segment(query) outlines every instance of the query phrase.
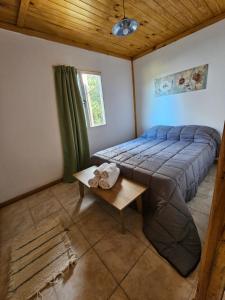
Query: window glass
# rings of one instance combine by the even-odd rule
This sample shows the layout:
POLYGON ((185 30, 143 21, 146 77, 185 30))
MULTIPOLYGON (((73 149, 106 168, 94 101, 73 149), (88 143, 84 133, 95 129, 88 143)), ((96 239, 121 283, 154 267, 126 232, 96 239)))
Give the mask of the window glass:
POLYGON ((80 78, 83 98, 84 105, 85 107, 86 117, 89 121, 89 125, 92 127, 98 126, 106 124, 103 97, 101 79, 101 75, 99 74, 82 72, 79 74, 81 74, 80 78))

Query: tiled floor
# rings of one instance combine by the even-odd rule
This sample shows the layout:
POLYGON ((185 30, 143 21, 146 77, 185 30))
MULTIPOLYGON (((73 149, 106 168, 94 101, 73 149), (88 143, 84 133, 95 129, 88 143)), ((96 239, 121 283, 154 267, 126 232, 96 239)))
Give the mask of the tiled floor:
MULTIPOLYGON (((10 246, 13 237, 23 231, 36 226, 53 218, 60 218, 64 225, 69 228, 69 234, 74 248, 79 257, 78 262, 73 272, 55 286, 44 290, 42 294, 44 300, 102 300, 106 299, 115 300, 123 300, 127 299, 142 300, 192 300, 196 286, 198 274, 196 269, 187 279, 182 277, 162 258, 156 252, 142 232, 142 216, 132 209, 126 208, 125 221, 127 230, 125 235, 120 233, 119 215, 114 209, 88 192, 82 202, 79 199, 78 184, 66 184, 62 183, 3 208, 0 211, 0 299, 5 299, 7 291, 8 266, 10 246)), ((196 223, 203 244, 204 238, 207 227, 208 218, 213 190, 215 171, 214 166, 199 188, 197 196, 188 204, 196 223)))

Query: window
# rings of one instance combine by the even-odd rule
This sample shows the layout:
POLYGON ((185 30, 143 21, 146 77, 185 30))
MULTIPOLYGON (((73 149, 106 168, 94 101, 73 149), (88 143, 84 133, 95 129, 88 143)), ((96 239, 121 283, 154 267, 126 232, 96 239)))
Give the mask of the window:
POLYGON ((82 97, 84 105, 85 110, 86 118, 89 122, 90 127, 94 127, 104 125, 106 124, 103 97, 101 80, 101 76, 100 73, 80 71, 79 74, 79 79, 82 97))

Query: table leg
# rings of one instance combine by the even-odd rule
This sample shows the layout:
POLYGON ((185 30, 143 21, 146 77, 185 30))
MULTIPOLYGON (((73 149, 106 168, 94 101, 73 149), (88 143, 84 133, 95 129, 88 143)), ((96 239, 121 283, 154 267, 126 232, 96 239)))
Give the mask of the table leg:
POLYGON ((125 234, 125 229, 124 218, 124 214, 123 210, 120 211, 121 225, 121 230, 122 234, 125 234))
POLYGON ((84 196, 84 186, 79 180, 79 186, 80 198, 81 200, 84 196))
POLYGON ((136 199, 136 203, 138 212, 142 214, 142 196, 140 196, 136 199))

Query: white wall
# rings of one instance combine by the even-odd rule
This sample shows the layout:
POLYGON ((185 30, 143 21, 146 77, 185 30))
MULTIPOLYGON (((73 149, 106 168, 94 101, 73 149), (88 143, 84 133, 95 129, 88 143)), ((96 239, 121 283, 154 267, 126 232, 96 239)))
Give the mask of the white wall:
POLYGON ((125 60, 77 48, 19 34, 1 29, 0 34, 0 202, 2 202, 62 177, 63 163, 62 150, 59 129, 53 71, 52 66, 62 64, 75 66, 80 69, 101 71, 107 125, 89 129, 89 140, 92 153, 100 149, 131 139, 134 135, 131 70, 130 62, 125 60))
POLYGON ((152 126, 161 124, 170 125, 195 124, 212 126, 221 132, 225 118, 225 21, 222 21, 195 33, 143 57, 134 62, 137 109, 138 129, 139 133, 152 126), (207 89, 198 91, 190 92, 175 95, 156 97, 154 95, 154 79, 162 76, 181 71, 203 64, 209 64, 208 79, 207 89))

